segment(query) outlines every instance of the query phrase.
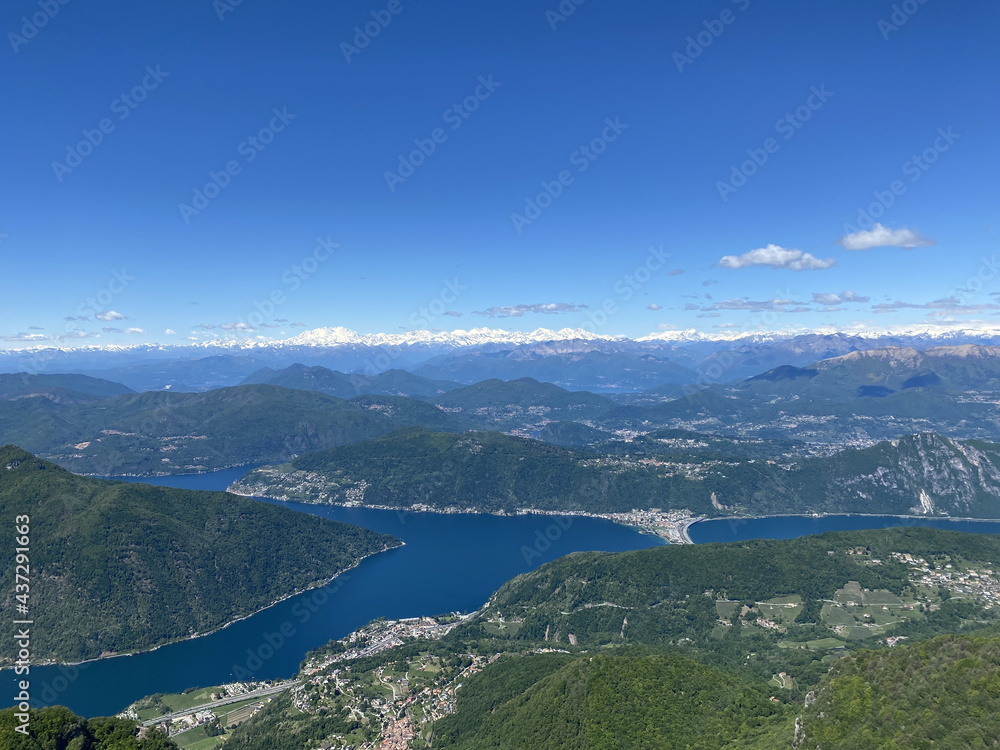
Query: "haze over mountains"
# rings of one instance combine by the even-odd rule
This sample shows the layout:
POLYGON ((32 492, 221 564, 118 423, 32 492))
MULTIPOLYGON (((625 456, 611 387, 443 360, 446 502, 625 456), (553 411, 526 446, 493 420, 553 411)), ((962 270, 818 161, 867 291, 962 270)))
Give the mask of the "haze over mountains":
POLYGON ((492 378, 468 385, 392 369, 373 375, 340 372, 316 365, 296 364, 280 370, 261 368, 243 378, 244 384, 200 392, 151 391, 137 394, 126 386, 81 375, 0 375, 0 437, 80 472, 103 475, 189 473, 246 464, 279 462, 305 453, 377 438, 409 425, 452 434, 472 430, 493 430, 570 447, 591 447, 668 429, 746 438, 814 444, 816 450, 862 447, 916 433, 934 432, 955 439, 997 440, 1000 435, 1000 400, 992 393, 1000 387, 1000 346, 966 345, 925 349, 893 347, 853 352, 799 366, 785 364, 733 383, 659 383, 641 393, 595 393, 571 390, 529 377, 507 380, 492 378))
POLYGON ((969 344, 1000 345, 1000 331, 940 331, 832 333, 740 332, 705 335, 688 331, 666 331, 637 339, 595 334, 581 329, 539 330, 529 334, 486 329, 448 333, 360 334, 335 327, 307 332, 285 340, 217 340, 180 346, 40 347, 20 350, 0 349, 0 372, 79 372, 119 382, 137 390, 163 389, 199 390, 237 384, 261 368, 282 369, 292 364, 319 365, 342 372, 375 375, 388 369, 404 369, 432 379, 469 383, 493 377, 509 378, 532 377, 574 389, 620 391, 641 390, 665 383, 728 382, 745 379, 782 365, 801 367, 823 359, 859 351, 895 346, 924 350, 935 346, 969 344))

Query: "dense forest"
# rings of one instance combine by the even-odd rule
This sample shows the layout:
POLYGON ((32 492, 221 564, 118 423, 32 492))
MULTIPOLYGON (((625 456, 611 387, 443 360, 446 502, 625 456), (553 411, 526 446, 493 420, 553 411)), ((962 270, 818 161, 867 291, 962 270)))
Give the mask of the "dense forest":
POLYGON ((15 709, 0 710, 0 747, 4 750, 176 750, 178 746, 154 730, 140 732, 132 721, 112 718, 83 719, 62 706, 29 711, 29 733, 27 737, 14 729, 22 724, 15 717, 15 709))
POLYGON ((570 448, 494 432, 442 433, 411 426, 379 438, 301 456, 284 465, 264 467, 248 474, 237 486, 241 492, 309 502, 354 502, 387 507, 475 508, 487 512, 513 512, 522 507, 553 511, 623 512, 638 508, 675 508, 708 515, 808 512, 925 513, 984 518, 1000 516, 1000 446, 976 441, 958 442, 927 433, 822 457, 763 458, 802 451, 802 447, 788 442, 738 441, 676 430, 652 433, 631 443, 603 443, 588 449, 570 448))
POLYGON ((391 396, 367 396, 346 400, 315 392, 264 385, 249 385, 218 389, 202 393, 147 392, 79 403, 59 403, 43 397, 0 400, 0 443, 15 443, 78 473, 106 476, 190 473, 286 459, 294 455, 376 437, 408 425, 419 424, 442 430, 453 429, 448 415, 424 402, 391 396))
MULTIPOLYGON (((13 446, 0 447, 0 515, 13 520, 18 514, 30 516, 31 580, 29 607, 44 612, 46 627, 37 630, 32 641, 34 658, 72 661, 144 648, 215 629, 299 590, 325 582, 363 557, 400 543, 390 536, 218 492, 201 492, 82 478, 13 446)), ((13 555, 0 566, 9 585, 2 602, 5 608, 14 605, 13 555)), ((9 639, 13 631, 10 617, 0 622, 0 636, 9 639)))

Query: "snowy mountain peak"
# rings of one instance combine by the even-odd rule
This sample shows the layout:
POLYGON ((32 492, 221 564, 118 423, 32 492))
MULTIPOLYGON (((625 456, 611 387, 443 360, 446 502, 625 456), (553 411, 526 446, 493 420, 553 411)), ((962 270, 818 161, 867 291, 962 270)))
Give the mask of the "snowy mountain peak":
POLYGON ((515 345, 556 341, 581 340, 600 340, 611 341, 623 338, 596 334, 580 329, 565 328, 557 331, 541 328, 530 332, 506 331, 501 329, 477 328, 469 330, 441 331, 415 331, 398 334, 361 334, 343 327, 325 327, 304 332, 281 342, 285 345, 327 347, 347 345, 372 346, 404 346, 426 344, 448 345, 458 347, 488 344, 511 344, 515 345))

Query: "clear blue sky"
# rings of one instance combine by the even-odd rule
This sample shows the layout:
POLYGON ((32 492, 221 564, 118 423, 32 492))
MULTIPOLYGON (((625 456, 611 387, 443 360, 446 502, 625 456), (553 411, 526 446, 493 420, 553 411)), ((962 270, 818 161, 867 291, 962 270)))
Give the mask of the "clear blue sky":
POLYGON ((174 342, 220 335, 275 336, 337 324, 363 332, 494 327, 523 330, 582 326, 612 305, 600 332, 637 336, 670 327, 716 331, 762 323, 773 328, 998 324, 999 270, 981 261, 997 252, 998 3, 931 0, 898 4, 861 0, 822 4, 749 0, 672 3, 587 0, 563 16, 558 1, 450 3, 429 0, 306 2, 182 0, 166 3, 11 0, 0 13, 3 127, 0 191, 0 347, 71 340, 81 344, 174 342), (857 216, 879 192, 885 203, 874 231, 857 216), (544 189, 559 194, 536 213, 525 206, 544 189), (212 172, 225 187, 196 203, 212 172), (317 237, 340 245, 331 252, 317 245, 317 237))

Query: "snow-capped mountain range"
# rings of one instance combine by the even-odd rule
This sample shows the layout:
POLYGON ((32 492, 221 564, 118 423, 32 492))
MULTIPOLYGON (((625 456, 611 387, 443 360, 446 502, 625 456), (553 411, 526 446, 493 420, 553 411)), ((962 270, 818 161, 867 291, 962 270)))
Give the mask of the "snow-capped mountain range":
POLYGON ((125 346, 36 347, 18 350, 0 350, 0 372, 56 373, 73 371, 123 383, 136 390, 166 388, 196 390, 236 384, 262 366, 278 369, 297 363, 356 373, 374 374, 391 369, 404 369, 430 378, 471 383, 490 378, 534 377, 571 388, 602 391, 651 388, 662 384, 730 381, 750 377, 782 365, 804 366, 828 358, 889 347, 905 347, 921 351, 937 346, 1000 345, 1000 330, 949 330, 922 328, 903 331, 741 331, 706 333, 693 330, 662 331, 636 338, 596 333, 581 329, 539 329, 529 332, 484 328, 465 330, 367 334, 340 327, 327 327, 307 331, 286 339, 222 338, 181 345, 150 344, 125 346))

